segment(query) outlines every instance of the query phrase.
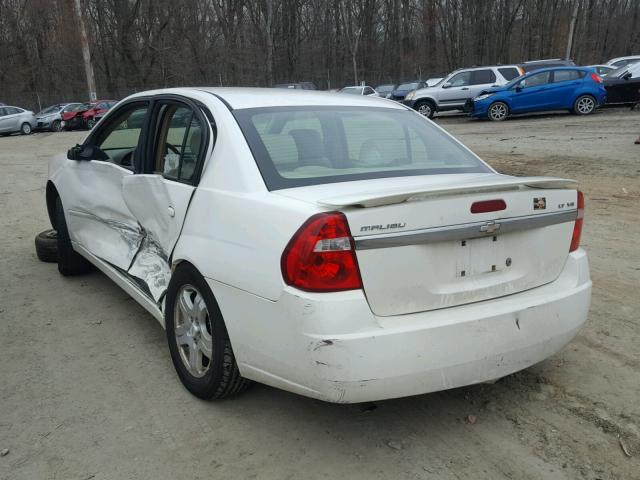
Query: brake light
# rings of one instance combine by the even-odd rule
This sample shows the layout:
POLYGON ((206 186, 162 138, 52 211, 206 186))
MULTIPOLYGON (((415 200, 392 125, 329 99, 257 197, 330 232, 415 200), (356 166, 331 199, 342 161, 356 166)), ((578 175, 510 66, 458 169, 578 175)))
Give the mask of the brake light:
POLYGON ((591 75, 590 75, 592 80, 599 84, 603 83, 603 79, 599 75, 595 73, 591 73, 591 75))
POLYGON ((354 243, 344 214, 336 212, 317 214, 308 219, 298 230, 289 242, 282 255, 281 262, 281 267, 284 280, 287 284, 303 290, 314 292, 330 292, 357 289, 362 288, 362 283, 355 253, 354 243))
POLYGON ((479 213, 483 213, 499 211, 506 209, 506 204, 504 200, 500 199, 496 199, 494 200, 490 200, 475 202, 471 205, 470 211, 474 214, 479 213))
POLYGON ((577 205, 578 209, 573 231, 571 244, 569 251, 572 252, 578 249, 580 245, 580 241, 583 223, 584 215, 584 197, 582 192, 578 190, 577 193, 577 205))

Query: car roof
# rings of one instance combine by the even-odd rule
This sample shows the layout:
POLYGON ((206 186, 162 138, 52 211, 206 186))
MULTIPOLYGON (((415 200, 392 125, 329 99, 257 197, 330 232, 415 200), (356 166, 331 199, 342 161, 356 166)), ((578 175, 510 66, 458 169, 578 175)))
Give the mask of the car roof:
POLYGON ((208 93, 219 98, 233 109, 240 109, 287 106, 354 106, 387 108, 401 110, 408 109, 401 104, 380 97, 348 95, 337 95, 333 92, 296 89, 285 89, 242 87, 185 87, 183 88, 170 88, 140 92, 129 97, 132 98, 150 95, 171 94, 184 95, 188 96, 191 92, 203 92, 208 93))
MULTIPOLYGON (((503 65, 495 65, 477 66, 466 68, 460 68, 455 70, 449 73, 457 73, 463 71, 470 71, 486 69, 501 68, 518 68, 518 65, 514 64, 507 64, 503 65)), ((447 76, 449 75, 448 73, 447 76)))
POLYGON ((530 71, 525 74, 527 76, 534 74, 550 71, 578 70, 587 72, 592 71, 592 67, 578 66, 563 66, 561 67, 550 67, 542 68, 530 71))

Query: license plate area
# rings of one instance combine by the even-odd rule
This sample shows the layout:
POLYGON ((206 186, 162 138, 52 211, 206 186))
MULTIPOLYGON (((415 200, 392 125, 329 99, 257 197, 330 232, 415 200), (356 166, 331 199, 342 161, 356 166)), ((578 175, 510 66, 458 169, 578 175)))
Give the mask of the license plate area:
POLYGON ((476 276, 493 273, 503 270, 505 266, 505 261, 501 259, 501 254, 502 246, 501 237, 497 235, 491 235, 486 237, 464 240, 457 242, 456 269, 456 277, 463 278, 476 276))

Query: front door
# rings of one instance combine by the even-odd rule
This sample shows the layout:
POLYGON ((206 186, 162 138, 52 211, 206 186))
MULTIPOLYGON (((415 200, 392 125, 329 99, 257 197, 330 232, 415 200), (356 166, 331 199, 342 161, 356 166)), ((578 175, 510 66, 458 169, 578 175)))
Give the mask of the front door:
POLYGON ((551 77, 551 71, 545 71, 525 77, 514 86, 514 93, 512 99, 512 111, 515 113, 522 111, 533 111, 549 107, 550 102, 547 90, 548 90, 551 77))
POLYGON ((123 180, 134 176, 134 164, 140 160, 143 154, 143 129, 141 124, 130 125, 127 120, 133 116, 148 115, 150 101, 140 101, 124 105, 104 124, 87 138, 84 145, 92 145, 105 153, 105 159, 85 161, 67 160, 68 164, 59 189, 62 193, 62 201, 65 208, 67 221, 71 239, 95 256, 124 271, 129 269, 140 247, 144 235, 137 220, 125 203, 122 194, 123 180))

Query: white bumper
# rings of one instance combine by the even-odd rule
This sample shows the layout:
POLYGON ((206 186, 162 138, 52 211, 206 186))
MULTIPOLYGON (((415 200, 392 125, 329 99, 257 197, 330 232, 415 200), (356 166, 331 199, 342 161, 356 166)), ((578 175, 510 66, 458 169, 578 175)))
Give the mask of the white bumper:
POLYGON ((559 278, 550 284, 520 293, 488 301, 427 312, 389 317, 376 317, 372 313, 361 290, 331 294, 311 294, 288 288, 276 303, 209 279, 224 316, 241 372, 245 377, 286 390, 332 402, 351 403, 414 395, 488 381, 516 372, 543 360, 562 349, 577 333, 586 321, 591 297, 591 284, 586 253, 581 249, 570 254, 559 278))

